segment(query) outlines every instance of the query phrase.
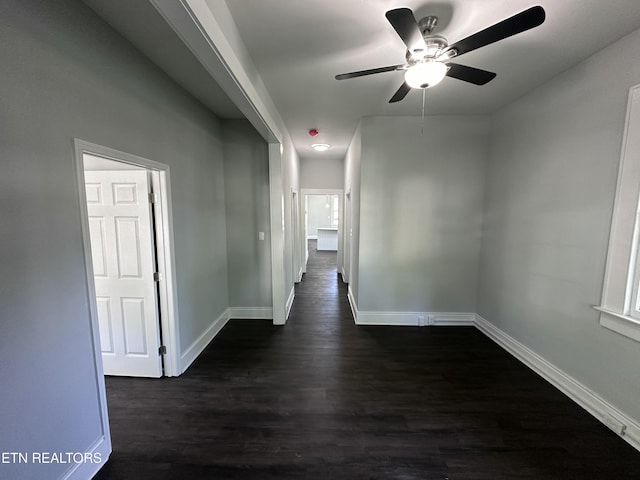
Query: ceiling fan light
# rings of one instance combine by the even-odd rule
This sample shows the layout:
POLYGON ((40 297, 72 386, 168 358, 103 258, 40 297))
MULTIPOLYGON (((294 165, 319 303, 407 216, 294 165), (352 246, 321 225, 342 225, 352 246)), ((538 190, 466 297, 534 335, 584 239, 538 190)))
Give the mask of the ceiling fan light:
POLYGON ((429 60, 415 65, 406 70, 405 75, 405 81, 411 88, 422 89, 432 87, 437 84, 443 79, 447 72, 447 68, 446 65, 437 61, 429 60))

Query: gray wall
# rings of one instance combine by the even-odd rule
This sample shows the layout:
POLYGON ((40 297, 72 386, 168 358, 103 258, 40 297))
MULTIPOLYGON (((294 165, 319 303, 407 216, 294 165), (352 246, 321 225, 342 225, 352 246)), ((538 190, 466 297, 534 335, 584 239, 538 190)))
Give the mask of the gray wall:
POLYGON ((345 165, 344 159, 326 158, 302 158, 300 161, 300 189, 343 189, 345 180, 345 165))
MULTIPOLYGON (((0 263, 2 270, 0 285, 0 451, 86 451, 100 433, 97 386, 95 376, 80 225, 80 213, 74 165, 73 137, 79 138, 169 164, 171 169, 179 318, 182 349, 191 344, 228 305, 222 148, 219 122, 78 1, 55 1, 7 0, 0 3, 0 55, 2 59, 0 125, 0 157, 2 164, 0 179, 0 263)), ((60 478, 68 465, 0 465, 0 478, 41 479, 60 478)))
POLYGON ((224 167, 226 210, 229 303, 230 307, 272 307, 271 281, 271 257, 269 204, 268 145, 247 120, 224 120, 223 124, 224 152, 224 167), (260 231, 265 233, 265 239, 261 242, 258 237, 260 231))
POLYGON ((475 312, 481 228, 483 189, 488 125, 486 117, 426 117, 423 135, 418 117, 369 117, 362 120, 362 137, 358 309, 362 311, 419 312, 475 312), (451 141, 450 132, 456 132, 455 141, 451 141))
POLYGON ((640 47, 640 31, 636 31, 550 81, 498 113, 492 129, 491 153, 488 164, 479 292, 479 314, 636 419, 640 419, 640 376, 638 343, 601 327, 598 322, 599 315, 590 306, 600 304, 603 276, 629 88, 640 83, 640 64, 634 60, 640 47))

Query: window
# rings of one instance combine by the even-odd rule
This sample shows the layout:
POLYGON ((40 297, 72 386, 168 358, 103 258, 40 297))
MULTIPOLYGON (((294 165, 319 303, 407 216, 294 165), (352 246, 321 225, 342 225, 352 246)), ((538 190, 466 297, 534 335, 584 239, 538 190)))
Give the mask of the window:
POLYGON ((613 215, 601 305, 593 307, 601 313, 599 322, 602 326, 640 342, 640 84, 630 90, 625 129, 613 215))
POLYGON ((627 286, 628 294, 628 300, 625 304, 623 312, 633 318, 640 320, 640 256, 638 253, 640 249, 640 197, 636 207, 636 213, 634 223, 633 238, 631 244, 631 251, 630 260, 628 268, 630 284, 627 286))
POLYGON ((331 225, 336 227, 338 226, 339 216, 339 199, 338 195, 333 195, 332 198, 332 204, 331 225))

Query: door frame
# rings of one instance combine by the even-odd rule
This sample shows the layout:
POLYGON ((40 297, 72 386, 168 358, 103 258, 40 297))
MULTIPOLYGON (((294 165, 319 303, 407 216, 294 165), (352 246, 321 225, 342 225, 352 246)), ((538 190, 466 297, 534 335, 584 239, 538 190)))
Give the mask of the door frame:
POLYGON ((344 206, 343 239, 343 255, 342 278, 344 283, 349 283, 351 272, 351 232, 352 228, 351 226, 352 208, 351 189, 348 189, 344 196, 345 200, 344 206))
POLYGON ((168 165, 124 152, 92 143, 74 138, 75 164, 81 216, 81 225, 88 300, 91 326, 98 378, 103 378, 104 374, 100 344, 96 297, 91 250, 90 235, 86 198, 83 157, 85 153, 126 164, 144 168, 150 171, 152 188, 157 197, 154 211, 155 215, 155 226, 154 230, 157 255, 157 270, 161 275, 161 279, 158 283, 160 323, 162 334, 162 344, 167 348, 163 359, 164 375, 168 377, 180 375, 179 338, 175 268, 175 262, 169 169, 168 165))
POLYGON ((338 239, 337 260, 337 271, 341 273, 344 263, 343 252, 344 248, 343 244, 344 212, 344 193, 343 189, 326 189, 304 188, 300 190, 300 201, 303 202, 305 218, 304 225, 301 226, 304 240, 304 252, 303 271, 306 272, 306 266, 308 259, 307 220, 306 222, 307 208, 307 195, 338 195, 338 230, 337 235, 338 239))
POLYGON ((300 196, 298 190, 292 187, 291 190, 291 200, 292 232, 292 259, 293 279, 294 283, 299 283, 302 279, 304 271, 302 264, 301 242, 300 239, 303 228, 301 228, 300 203, 300 196))

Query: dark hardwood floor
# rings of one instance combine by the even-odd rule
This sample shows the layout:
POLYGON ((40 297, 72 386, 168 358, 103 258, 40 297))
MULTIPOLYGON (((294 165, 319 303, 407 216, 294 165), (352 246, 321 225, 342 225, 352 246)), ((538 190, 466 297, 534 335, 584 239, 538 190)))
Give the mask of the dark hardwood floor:
POLYGON ((424 479, 429 480, 572 479, 640 479, 640 454, 591 416, 472 327, 355 327, 348 304, 346 287, 337 277, 335 253, 317 252, 312 245, 307 273, 296 289, 296 297, 288 323, 283 327, 275 327, 267 320, 232 320, 182 377, 160 379, 106 378, 113 447, 112 456, 96 479, 188 479, 424 479))

